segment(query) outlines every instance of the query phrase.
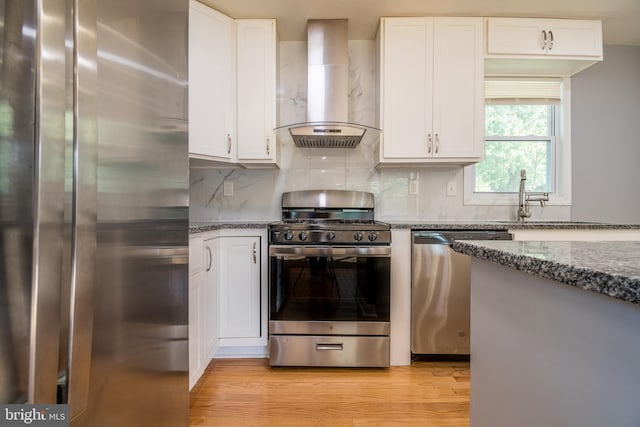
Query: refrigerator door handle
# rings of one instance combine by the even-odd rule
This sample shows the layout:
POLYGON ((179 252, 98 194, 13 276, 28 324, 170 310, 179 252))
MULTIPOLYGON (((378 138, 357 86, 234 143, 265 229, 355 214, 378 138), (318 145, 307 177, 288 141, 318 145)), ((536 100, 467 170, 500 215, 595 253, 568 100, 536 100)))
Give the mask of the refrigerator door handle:
POLYGON ((59 339, 61 327, 60 304, 64 209, 65 97, 65 2, 58 0, 36 2, 36 21, 38 29, 36 37, 36 116, 35 139, 33 239, 31 296, 31 310, 27 390, 28 403, 43 404, 56 403, 58 368, 59 339))
POLYGON ((95 0, 74 0, 75 17, 73 27, 75 45, 73 59, 76 72, 73 83, 73 149, 74 153, 73 178, 71 280, 67 388, 68 392, 69 416, 71 420, 84 411, 88 405, 92 348, 93 324, 94 313, 92 299, 95 274, 96 250, 97 194, 97 108, 95 95, 97 91, 97 25, 95 0))

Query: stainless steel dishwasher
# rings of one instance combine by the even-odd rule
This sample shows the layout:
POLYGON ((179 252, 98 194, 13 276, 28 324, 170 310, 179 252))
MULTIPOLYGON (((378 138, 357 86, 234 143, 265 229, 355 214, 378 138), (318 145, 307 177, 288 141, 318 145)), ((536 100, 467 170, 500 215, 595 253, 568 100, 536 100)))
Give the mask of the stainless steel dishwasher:
POLYGON ((440 357, 465 357, 469 355, 470 347, 470 258, 466 255, 456 253, 449 246, 455 240, 511 240, 511 236, 507 231, 499 231, 413 231, 412 236, 411 344, 411 350, 413 359, 440 357))

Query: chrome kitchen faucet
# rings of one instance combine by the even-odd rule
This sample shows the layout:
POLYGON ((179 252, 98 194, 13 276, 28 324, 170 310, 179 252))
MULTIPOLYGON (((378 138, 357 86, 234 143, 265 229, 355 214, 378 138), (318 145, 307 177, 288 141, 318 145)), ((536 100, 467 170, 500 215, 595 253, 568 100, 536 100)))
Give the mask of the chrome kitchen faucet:
POLYGON ((518 220, 524 222, 524 219, 531 216, 529 202, 540 202, 541 207, 545 207, 545 202, 549 202, 549 193, 547 192, 526 193, 525 187, 526 177, 526 170, 522 169, 520 172, 521 177, 520 182, 518 201, 518 220))

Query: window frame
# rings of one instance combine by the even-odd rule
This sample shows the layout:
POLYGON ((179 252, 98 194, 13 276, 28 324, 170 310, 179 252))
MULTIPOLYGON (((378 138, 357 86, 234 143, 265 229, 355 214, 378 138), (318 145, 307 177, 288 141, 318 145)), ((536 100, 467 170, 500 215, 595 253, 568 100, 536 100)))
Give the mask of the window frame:
MULTIPOLYGON (((552 172, 555 176, 550 186, 553 191, 549 191, 549 200, 548 205, 565 206, 571 204, 571 122, 570 77, 562 78, 561 89, 561 102, 556 105, 555 112, 551 125, 555 127, 555 138, 552 142, 551 153, 552 172)), ((493 206, 498 205, 509 206, 518 205, 518 192, 475 192, 475 165, 470 165, 463 169, 464 205, 482 205, 493 206)), ((505 137, 485 136, 483 141, 506 140, 515 140, 511 137, 505 137)), ((522 137, 522 140, 550 140, 546 137, 528 137, 522 137)))

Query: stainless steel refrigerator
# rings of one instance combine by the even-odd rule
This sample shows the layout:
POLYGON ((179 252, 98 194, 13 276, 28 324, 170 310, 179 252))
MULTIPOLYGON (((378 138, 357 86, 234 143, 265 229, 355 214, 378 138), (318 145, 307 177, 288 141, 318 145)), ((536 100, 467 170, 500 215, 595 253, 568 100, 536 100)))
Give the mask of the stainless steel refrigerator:
POLYGON ((188 195, 187 46, 188 0, 0 0, 0 403, 68 403, 73 426, 184 426, 188 424, 188 195))

